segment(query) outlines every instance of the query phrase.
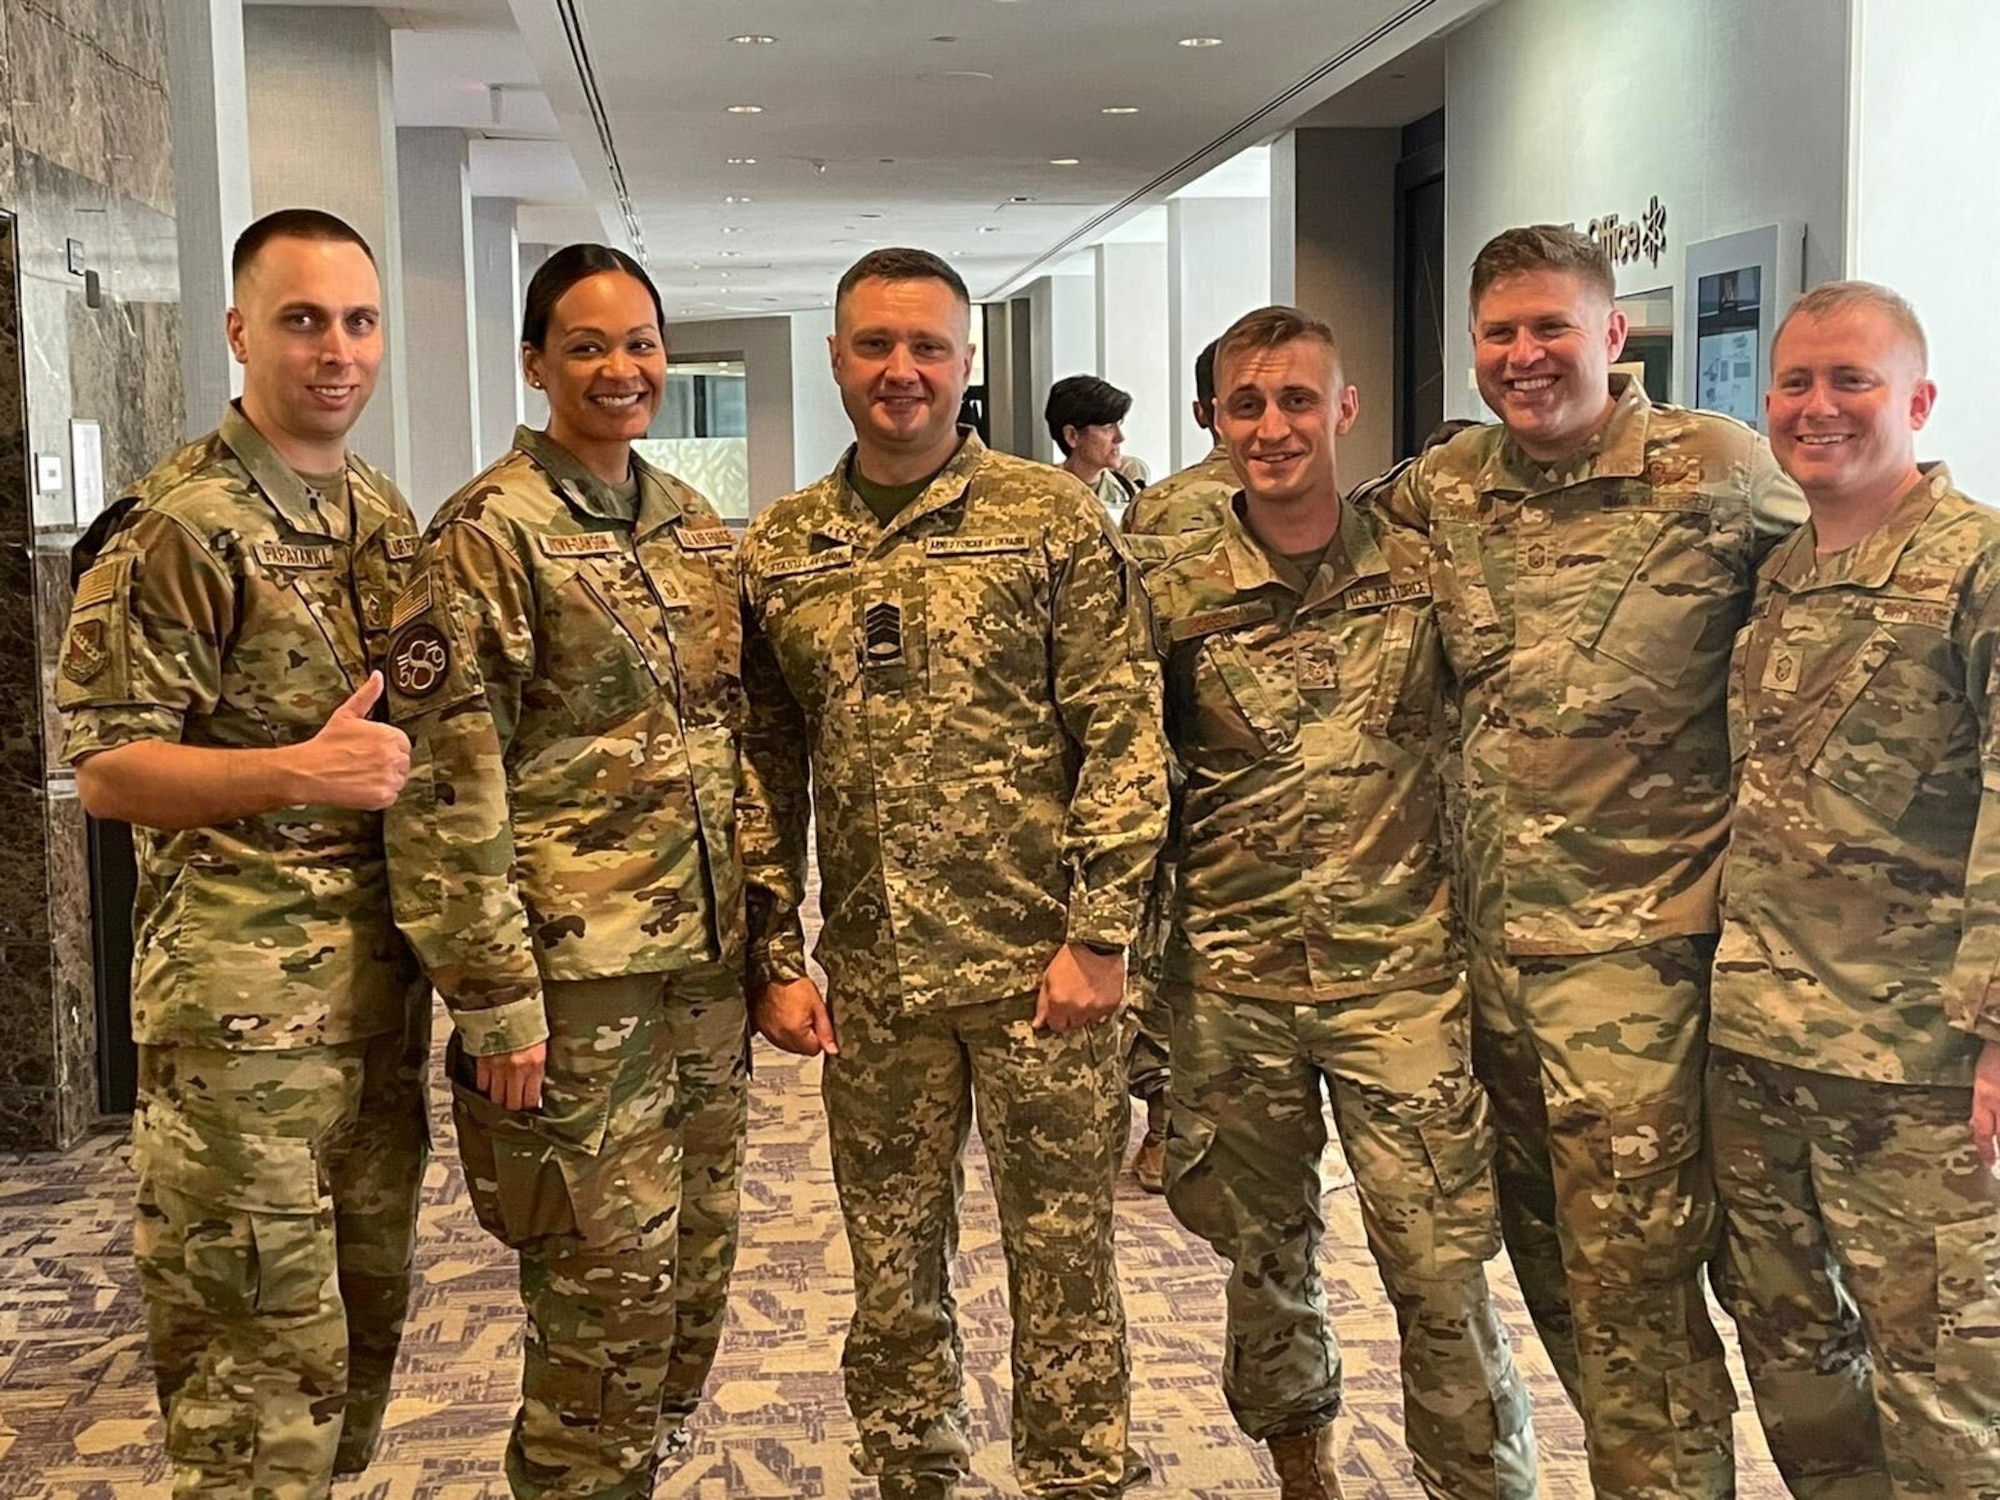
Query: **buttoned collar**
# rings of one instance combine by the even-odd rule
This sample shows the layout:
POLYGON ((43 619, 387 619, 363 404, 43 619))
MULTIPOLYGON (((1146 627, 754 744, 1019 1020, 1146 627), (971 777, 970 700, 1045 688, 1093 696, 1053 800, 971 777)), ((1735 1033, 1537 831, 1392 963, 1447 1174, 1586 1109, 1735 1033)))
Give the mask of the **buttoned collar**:
POLYGON ((1579 451, 1555 464, 1543 464, 1524 453, 1511 433, 1505 433, 1480 470, 1476 487, 1482 492, 1513 492, 1530 495, 1552 492, 1595 478, 1637 478, 1646 472, 1646 441, 1652 405, 1640 381, 1621 373, 1609 377, 1613 406, 1605 423, 1579 451))
POLYGON ((1810 519, 1779 544, 1768 567, 1772 584, 1794 594, 1841 586, 1878 589, 1889 583, 1911 542, 1953 484, 1947 467, 1941 463, 1919 465, 1919 480, 1901 496, 1879 527, 1853 546, 1821 558, 1816 552, 1816 527, 1810 519))
POLYGON ((1390 570, 1358 505, 1343 499, 1337 529, 1314 574, 1300 591, 1296 572, 1268 550, 1250 530, 1242 512, 1243 497, 1239 494, 1226 512, 1215 552, 1228 572, 1231 589, 1243 596, 1268 588, 1282 589, 1300 610, 1310 610, 1342 595, 1361 580, 1386 576, 1390 570))
POLYGON ((543 431, 524 426, 517 427, 513 445, 548 476, 553 486, 572 508, 591 518, 633 527, 635 538, 643 538, 682 518, 685 512, 677 499, 670 478, 634 452, 630 456, 631 471, 638 484, 636 499, 626 499, 585 466, 573 453, 543 431))

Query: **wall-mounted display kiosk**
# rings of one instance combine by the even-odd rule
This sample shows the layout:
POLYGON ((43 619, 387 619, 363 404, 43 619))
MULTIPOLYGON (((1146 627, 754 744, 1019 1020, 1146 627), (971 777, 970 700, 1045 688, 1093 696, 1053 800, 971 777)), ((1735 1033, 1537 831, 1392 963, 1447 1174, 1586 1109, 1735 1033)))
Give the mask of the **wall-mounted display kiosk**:
POLYGON ((1785 222, 1692 244, 1686 252, 1686 299, 1683 324, 1682 397, 1684 404, 1733 416, 1763 431, 1763 396, 1769 384, 1771 347, 1778 320, 1803 287, 1804 225, 1785 222))

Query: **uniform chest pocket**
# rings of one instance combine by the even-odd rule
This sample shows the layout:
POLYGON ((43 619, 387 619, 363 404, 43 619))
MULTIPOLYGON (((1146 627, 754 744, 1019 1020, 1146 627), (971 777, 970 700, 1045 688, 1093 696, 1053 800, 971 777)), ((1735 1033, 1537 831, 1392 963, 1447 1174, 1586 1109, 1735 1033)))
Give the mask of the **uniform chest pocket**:
POLYGON ((1372 639, 1373 668, 1359 685, 1367 694, 1361 723, 1365 733, 1376 739, 1420 736, 1434 726, 1441 710, 1442 685, 1434 662, 1438 646, 1433 613, 1427 601, 1421 605, 1395 605, 1370 619, 1366 639, 1372 639))
POLYGON ((687 552, 676 549, 645 549, 642 554, 657 601, 650 599, 653 618, 663 621, 683 720, 693 723, 739 724, 742 706, 741 615, 734 557, 723 550, 687 552))
POLYGON ((1840 671, 1821 709, 1799 743, 1798 756, 1813 776, 1869 809, 1885 823, 1894 824, 1907 812, 1923 783, 1956 742, 1970 754, 1974 741, 1973 721, 1961 691, 1947 679, 1949 647, 1943 632, 1920 625, 1879 626, 1840 671))
POLYGON ((320 567, 305 569, 258 569, 247 574, 237 635, 223 662, 222 696, 250 712, 278 744, 292 743, 316 734, 334 708, 354 691, 366 674, 367 664, 349 576, 344 568, 320 567))
POLYGON ((924 564, 924 614, 928 637, 929 669, 934 683, 965 677, 990 679, 998 686, 1046 679, 1050 610, 1048 570, 1035 566, 1040 556, 1026 537, 997 538, 951 537, 931 539, 926 545, 924 564))
POLYGON ((1712 624, 1722 615, 1732 633, 1740 621, 1740 589, 1734 574, 1708 549, 1709 517, 1701 496, 1689 496, 1685 509, 1614 512, 1596 521, 1599 526, 1616 529, 1613 544, 1579 610, 1571 639, 1594 655, 1630 668, 1656 684, 1672 688, 1681 680, 1712 624))
POLYGON ((1452 667, 1462 679, 1476 678, 1484 667, 1503 656, 1513 644, 1511 617, 1504 613, 1486 572, 1483 541, 1477 521, 1434 517, 1432 525, 1431 583, 1439 626, 1452 667))
POLYGON ((1254 651, 1227 634, 1205 636, 1196 649, 1193 665, 1195 718, 1194 735, 1197 751, 1218 752, 1230 759, 1257 758, 1285 751, 1296 744, 1302 708, 1288 649, 1254 651))
POLYGON ((578 727, 586 733, 600 732, 633 717, 657 696, 670 668, 670 656, 659 614, 635 561, 625 557, 591 558, 559 577, 545 593, 536 649, 543 665, 538 674, 558 691, 578 727))

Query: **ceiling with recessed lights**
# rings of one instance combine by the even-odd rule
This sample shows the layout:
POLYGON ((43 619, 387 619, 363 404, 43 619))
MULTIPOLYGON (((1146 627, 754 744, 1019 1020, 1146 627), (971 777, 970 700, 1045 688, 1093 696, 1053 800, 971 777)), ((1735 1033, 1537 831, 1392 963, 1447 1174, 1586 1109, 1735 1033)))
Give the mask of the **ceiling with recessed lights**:
MULTIPOLYGON (((522 199, 523 239, 596 237, 640 245, 674 312, 706 317, 820 306, 844 266, 875 244, 914 243, 952 257, 978 297, 1012 290, 1248 146, 1275 134, 1453 25, 1489 0, 1022 0, 411 0, 378 8, 398 27, 395 94, 400 124, 459 124, 473 135, 474 191, 522 199)), ((1393 89, 1374 124, 1396 124, 1434 107, 1417 91, 1393 89)))

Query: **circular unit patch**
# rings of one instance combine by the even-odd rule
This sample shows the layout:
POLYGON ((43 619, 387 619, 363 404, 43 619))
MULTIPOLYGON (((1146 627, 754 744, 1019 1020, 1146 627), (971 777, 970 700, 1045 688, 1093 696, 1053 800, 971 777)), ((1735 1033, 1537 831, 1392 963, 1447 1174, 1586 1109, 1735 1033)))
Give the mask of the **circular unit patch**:
POLYGON ((390 666, 390 682, 400 694, 411 698, 424 698, 444 684, 450 663, 449 648, 442 632, 430 624, 420 623, 408 627, 398 639, 391 653, 390 666))

